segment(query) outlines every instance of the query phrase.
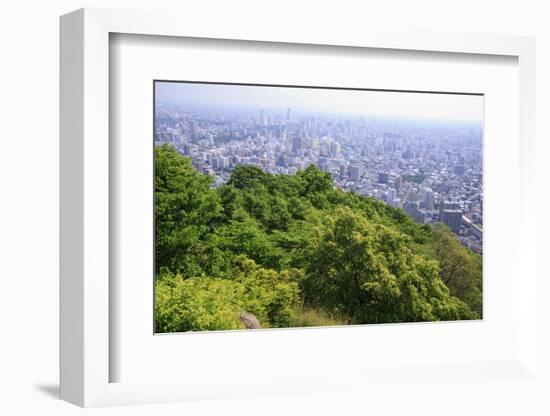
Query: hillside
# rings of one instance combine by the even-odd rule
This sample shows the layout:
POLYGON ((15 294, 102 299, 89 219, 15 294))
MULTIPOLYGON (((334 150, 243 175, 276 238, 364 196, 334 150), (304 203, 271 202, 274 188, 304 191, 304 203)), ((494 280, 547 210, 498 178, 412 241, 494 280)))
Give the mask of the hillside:
POLYGON ((262 327, 278 327, 478 319, 482 313, 482 258, 461 245, 447 227, 416 224, 402 211, 370 198, 334 189, 330 175, 319 170, 313 165, 295 175, 272 175, 252 166, 239 166, 233 171, 229 182, 217 189, 211 188, 211 178, 198 173, 187 159, 167 144, 156 148, 155 206, 156 222, 156 323, 158 332, 231 329, 245 328, 239 317, 242 311, 254 315, 262 327))

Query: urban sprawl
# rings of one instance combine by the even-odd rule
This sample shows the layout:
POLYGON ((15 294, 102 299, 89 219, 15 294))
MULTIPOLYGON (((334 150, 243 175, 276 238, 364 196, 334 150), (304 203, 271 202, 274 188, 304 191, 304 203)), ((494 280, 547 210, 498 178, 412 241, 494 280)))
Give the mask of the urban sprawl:
POLYGON ((463 244, 477 252, 482 253, 482 211, 483 207, 482 130, 480 125, 452 122, 433 122, 377 118, 368 116, 296 113, 290 108, 283 110, 253 110, 185 108, 161 103, 156 104, 155 143, 171 143, 184 155, 190 157, 197 171, 214 177, 213 186, 217 187, 229 180, 232 170, 238 165, 255 165, 272 174, 294 174, 312 164, 331 174, 335 185, 341 189, 376 198, 392 206, 401 208, 418 223, 444 222, 458 237, 463 244))

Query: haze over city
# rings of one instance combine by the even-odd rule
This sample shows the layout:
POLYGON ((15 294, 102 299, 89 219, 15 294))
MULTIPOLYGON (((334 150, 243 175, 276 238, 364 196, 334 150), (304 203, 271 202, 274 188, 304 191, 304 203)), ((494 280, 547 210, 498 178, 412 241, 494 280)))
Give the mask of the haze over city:
POLYGON ((233 84, 213 84, 170 82, 156 82, 156 103, 200 107, 232 107, 238 109, 261 109, 284 112, 290 107, 297 113, 320 113, 368 115, 377 117, 467 122, 480 125, 483 120, 483 97, 479 95, 423 93, 398 91, 392 92, 384 91, 286 87, 237 85, 233 84))

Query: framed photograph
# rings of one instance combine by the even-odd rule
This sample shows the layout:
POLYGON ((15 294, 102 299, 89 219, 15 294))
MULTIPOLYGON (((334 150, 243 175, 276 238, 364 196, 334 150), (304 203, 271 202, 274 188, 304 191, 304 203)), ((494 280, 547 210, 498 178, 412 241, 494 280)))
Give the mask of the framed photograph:
POLYGON ((501 35, 364 32, 360 37, 326 32, 252 25, 235 34, 228 22, 207 27, 189 17, 155 13, 84 9, 61 17, 61 397, 82 407, 349 390, 376 389, 383 385, 457 381, 472 383, 533 380, 536 374, 535 223, 531 179, 534 171, 535 49, 532 38, 501 35))
POLYGON ((468 93, 436 93, 270 85, 260 85, 154 80, 155 182, 155 333, 249 329, 312 327, 414 322, 474 320, 483 318, 482 252, 483 238, 483 95, 468 93))

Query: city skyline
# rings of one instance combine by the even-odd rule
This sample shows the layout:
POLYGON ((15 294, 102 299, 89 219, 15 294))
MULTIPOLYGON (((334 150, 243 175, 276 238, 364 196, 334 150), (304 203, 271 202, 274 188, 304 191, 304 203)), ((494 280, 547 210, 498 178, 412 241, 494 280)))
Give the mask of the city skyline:
POLYGON ((482 94, 453 94, 429 92, 416 92, 355 89, 259 85, 155 81, 155 93, 156 105, 165 105, 195 107, 229 108, 246 110, 263 109, 267 111, 284 113, 288 108, 292 108, 297 114, 332 114, 341 116, 349 115, 423 121, 468 123, 482 126, 484 98, 482 94))
MULTIPOLYGON (((155 143, 171 143, 180 153, 191 158, 193 165, 199 172, 213 177, 213 187, 219 187, 228 181, 234 168, 240 165, 257 166, 269 173, 293 175, 313 164, 323 171, 331 174, 335 187, 379 200, 393 207, 400 208, 416 222, 421 224, 442 222, 447 225, 465 245, 478 253, 482 253, 483 199, 483 111, 478 107, 478 123, 432 122, 406 119, 406 113, 399 118, 384 118, 345 113, 335 118, 329 103, 321 114, 306 113, 288 105, 275 111, 267 110, 271 103, 262 101, 263 105, 242 111, 242 95, 233 95, 234 106, 220 107, 220 100, 213 100, 209 105, 190 95, 186 98, 190 104, 160 105, 157 94, 155 126, 155 143)), ((223 103, 227 104, 227 85, 205 85, 201 84, 198 90, 223 90, 220 94, 207 94, 210 99, 214 96, 223 97, 223 103)), ((196 84, 189 89, 181 88, 181 84, 169 82, 163 88, 175 88, 179 91, 197 92, 196 84)), ((245 87, 264 100, 266 87, 245 87)), ((300 96, 317 97, 316 90, 303 88, 300 96)), ((371 92, 339 90, 339 95, 371 92)), ((443 104, 450 98, 438 93, 435 97, 443 104)), ((378 97, 388 94, 394 99, 399 94, 407 95, 411 93, 378 93, 378 97)), ((289 98, 288 91, 279 97, 289 98)), ((451 95, 452 101, 457 102, 458 98, 451 95)))

